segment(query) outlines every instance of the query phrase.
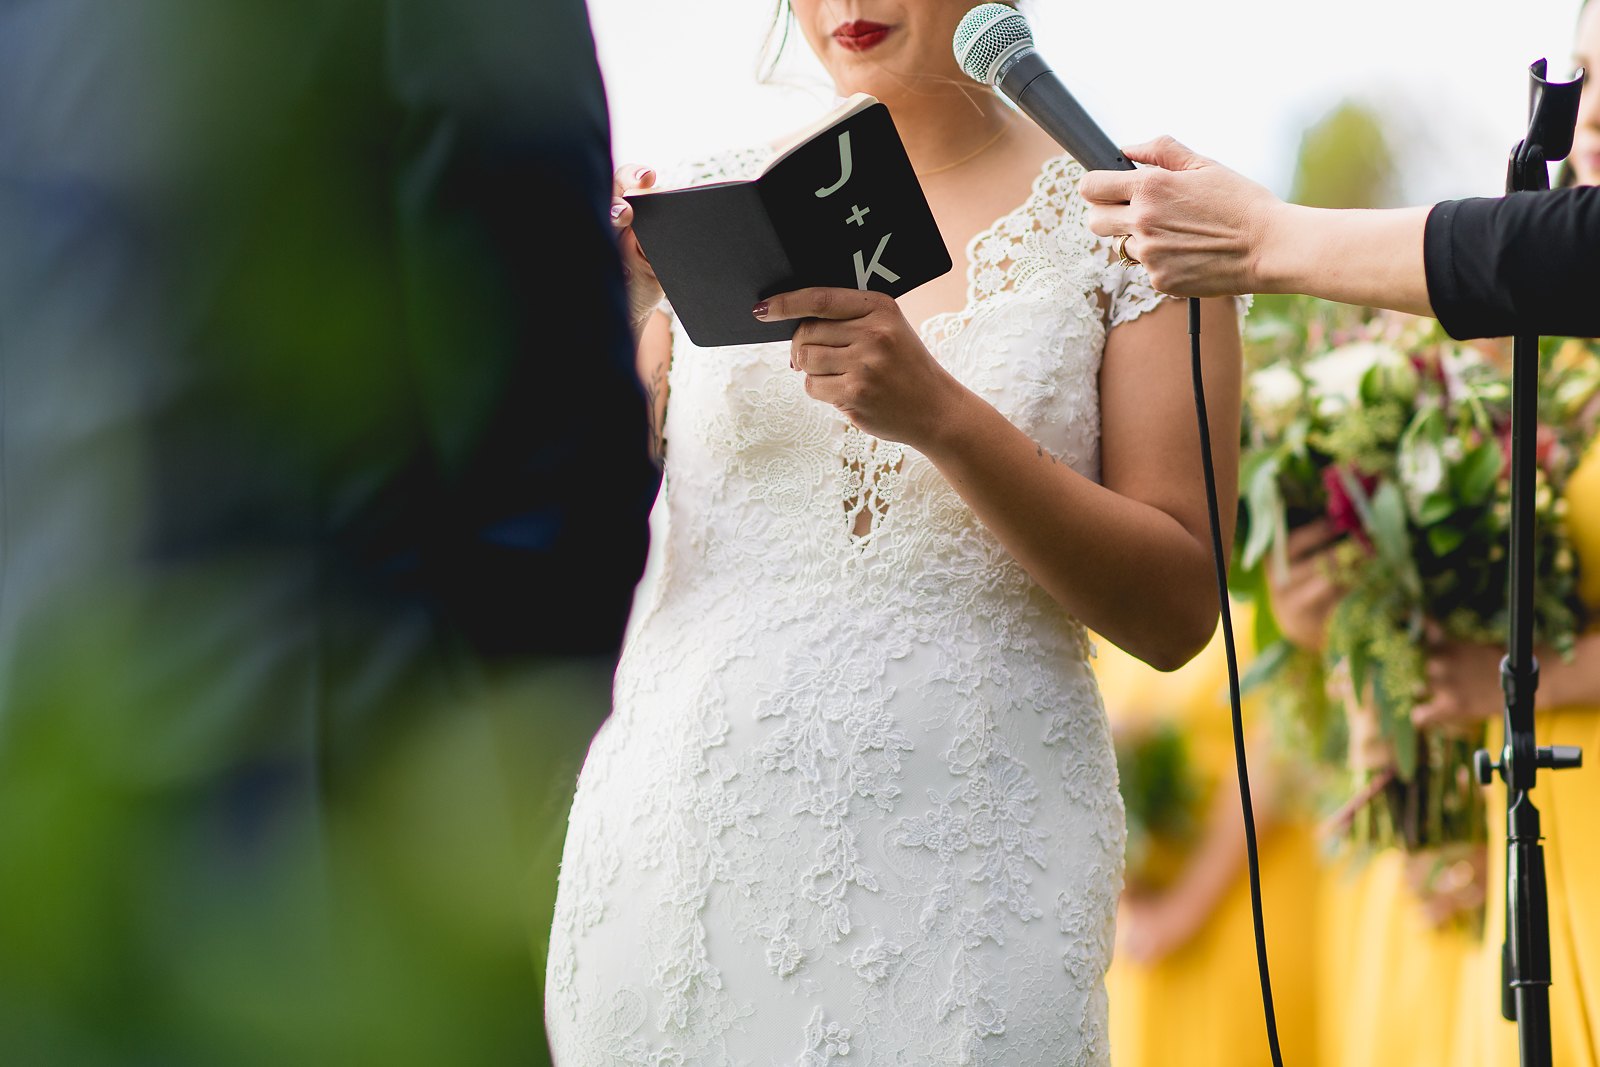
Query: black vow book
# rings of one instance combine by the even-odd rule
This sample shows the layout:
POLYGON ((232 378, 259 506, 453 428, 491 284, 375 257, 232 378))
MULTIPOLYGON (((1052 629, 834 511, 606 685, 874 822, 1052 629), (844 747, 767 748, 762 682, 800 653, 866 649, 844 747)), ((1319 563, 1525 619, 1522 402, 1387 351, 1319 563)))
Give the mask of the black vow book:
POLYGON ((857 94, 803 132, 753 179, 629 195, 636 235, 690 339, 701 348, 790 339, 800 320, 763 323, 750 313, 760 299, 807 286, 870 289, 897 297, 949 271, 953 264, 887 108, 867 94, 857 94))

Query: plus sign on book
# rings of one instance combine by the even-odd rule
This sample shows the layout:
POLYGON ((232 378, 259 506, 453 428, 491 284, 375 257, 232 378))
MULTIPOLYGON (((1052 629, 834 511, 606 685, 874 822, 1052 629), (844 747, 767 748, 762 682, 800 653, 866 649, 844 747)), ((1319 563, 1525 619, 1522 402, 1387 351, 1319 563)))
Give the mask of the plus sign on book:
POLYGON ((817 286, 871 289, 897 297, 949 271, 953 263, 886 107, 869 95, 859 93, 800 134, 753 179, 631 194, 635 232, 690 340, 702 347, 784 340, 792 336, 798 321, 760 322, 750 310, 761 299, 789 290, 817 286))

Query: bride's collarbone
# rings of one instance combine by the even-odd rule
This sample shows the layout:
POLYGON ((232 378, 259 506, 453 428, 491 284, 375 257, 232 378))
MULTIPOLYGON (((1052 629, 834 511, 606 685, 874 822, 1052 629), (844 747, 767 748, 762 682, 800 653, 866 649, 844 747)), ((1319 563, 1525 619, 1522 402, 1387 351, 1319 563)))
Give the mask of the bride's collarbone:
POLYGON ((933 206, 934 214, 952 261, 951 271, 898 298, 901 309, 913 326, 918 326, 937 316, 964 311, 972 295, 969 291, 967 256, 974 239, 993 229, 1006 218, 1024 207, 1031 193, 1031 185, 1010 198, 990 193, 968 202, 953 204, 945 211, 933 206))
POLYGON ((923 178, 923 190, 952 260, 952 271, 899 298, 900 307, 915 327, 940 314, 955 314, 965 309, 969 299, 966 254, 973 241, 1028 205, 1047 163, 1060 155, 1060 150, 1040 135, 1026 133, 1004 151, 988 159, 974 160, 969 167, 923 178))
POLYGON ((955 314, 965 309, 967 299, 964 264, 959 250, 951 248, 953 264, 951 271, 898 298, 898 303, 906 319, 913 328, 919 329, 936 317, 948 314, 955 314))

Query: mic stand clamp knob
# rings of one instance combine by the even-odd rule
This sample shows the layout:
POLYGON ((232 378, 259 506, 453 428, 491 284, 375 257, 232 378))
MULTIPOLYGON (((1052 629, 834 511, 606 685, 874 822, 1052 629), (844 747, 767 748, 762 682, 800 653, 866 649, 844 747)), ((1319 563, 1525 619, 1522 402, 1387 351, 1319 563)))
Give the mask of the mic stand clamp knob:
MULTIPOLYGON (((1581 747, 1576 746, 1541 746, 1536 749, 1536 764, 1539 768, 1555 770, 1581 768, 1583 760, 1581 747)), ((1494 761, 1492 754, 1488 750, 1480 749, 1474 753, 1473 765, 1476 777, 1480 785, 1491 785, 1496 773, 1501 771, 1502 763, 1494 761)))

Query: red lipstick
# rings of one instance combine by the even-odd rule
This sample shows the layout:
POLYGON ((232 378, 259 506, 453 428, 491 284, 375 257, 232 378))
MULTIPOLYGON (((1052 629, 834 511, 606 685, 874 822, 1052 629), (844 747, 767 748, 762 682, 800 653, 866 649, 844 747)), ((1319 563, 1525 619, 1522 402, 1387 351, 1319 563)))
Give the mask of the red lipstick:
POLYGON ((891 31, 891 27, 866 20, 858 20, 842 24, 834 30, 832 36, 841 47, 851 51, 864 52, 880 44, 891 31))

